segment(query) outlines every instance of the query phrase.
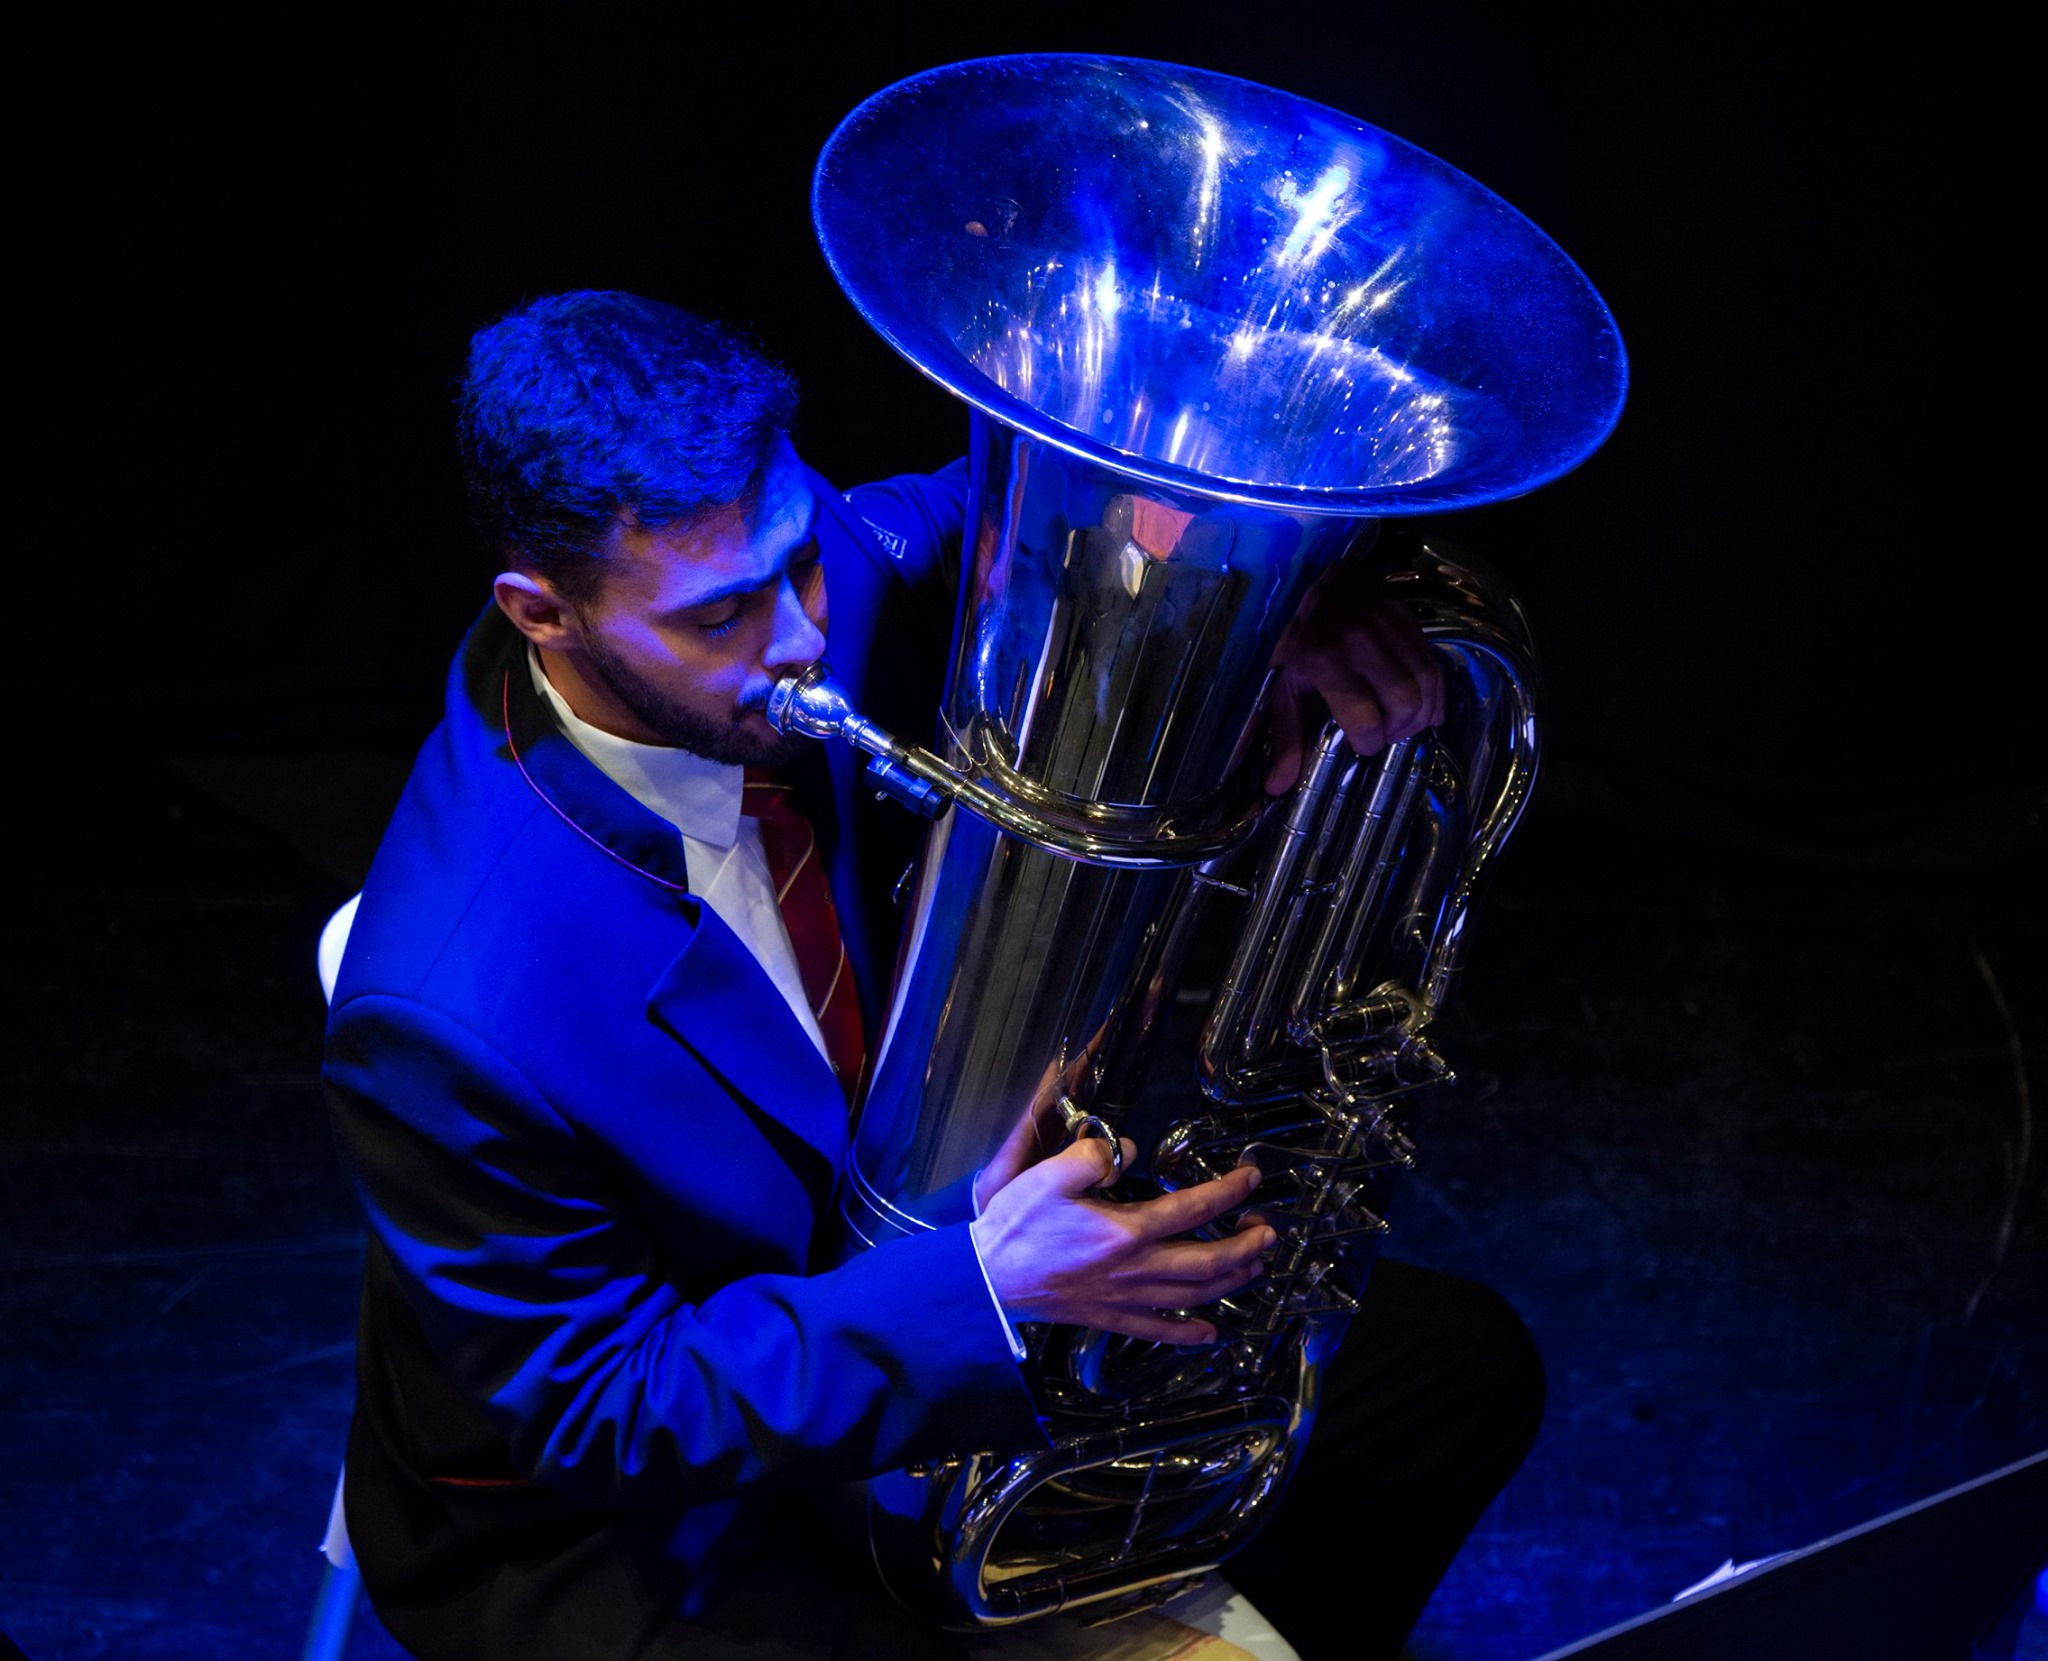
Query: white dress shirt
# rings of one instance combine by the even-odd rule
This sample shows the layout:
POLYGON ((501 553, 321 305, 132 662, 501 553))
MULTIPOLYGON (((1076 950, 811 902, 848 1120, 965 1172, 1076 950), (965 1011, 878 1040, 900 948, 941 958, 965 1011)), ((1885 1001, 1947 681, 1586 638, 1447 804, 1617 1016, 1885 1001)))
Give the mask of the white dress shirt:
MULTIPOLYGON (((726 923, 771 979, 821 1054, 829 1060, 824 1037, 807 998, 761 841, 759 820, 741 815, 744 769, 673 747, 646 745, 605 732, 578 717, 545 676, 537 651, 528 650, 533 685, 548 701, 566 736, 578 751, 623 791, 676 828, 683 842, 689 890, 726 923)), ((975 1243, 976 1254, 1014 1359, 1022 1362, 1027 1352, 997 1296, 975 1243)))

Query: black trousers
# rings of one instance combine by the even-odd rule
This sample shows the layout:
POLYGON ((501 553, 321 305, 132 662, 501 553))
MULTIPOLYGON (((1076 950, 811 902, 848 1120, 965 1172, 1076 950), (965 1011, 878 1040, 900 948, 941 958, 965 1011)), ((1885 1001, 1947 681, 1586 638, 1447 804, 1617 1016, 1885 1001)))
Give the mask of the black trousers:
POLYGON ((1485 1286, 1384 1259, 1373 1269, 1361 1307, 1329 1372, 1327 1392, 1300 1468, 1268 1527, 1222 1570, 1308 1661, 1392 1661, 1482 1511, 1513 1474, 1534 1441, 1544 1406, 1544 1373, 1534 1342, 1506 1302, 1485 1286))

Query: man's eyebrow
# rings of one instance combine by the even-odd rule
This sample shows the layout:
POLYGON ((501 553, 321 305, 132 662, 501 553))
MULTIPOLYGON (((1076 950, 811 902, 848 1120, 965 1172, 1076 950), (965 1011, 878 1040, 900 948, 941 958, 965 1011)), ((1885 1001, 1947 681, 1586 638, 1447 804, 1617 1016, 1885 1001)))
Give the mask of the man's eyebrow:
POLYGON ((820 510, 815 492, 806 492, 807 510, 801 532, 791 544, 788 553, 772 572, 759 579, 741 578, 670 609, 676 613, 693 611, 713 606, 757 591, 780 578, 787 569, 790 555, 800 552, 813 541, 820 510))

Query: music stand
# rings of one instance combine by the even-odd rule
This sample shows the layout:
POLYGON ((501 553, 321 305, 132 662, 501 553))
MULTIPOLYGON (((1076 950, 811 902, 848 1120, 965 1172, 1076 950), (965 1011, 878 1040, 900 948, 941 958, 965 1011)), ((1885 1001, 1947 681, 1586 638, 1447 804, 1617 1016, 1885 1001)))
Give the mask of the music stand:
POLYGON ((2048 1556, 2048 1449, 2025 1460, 1794 1552, 1539 1658, 1543 1661, 1918 1661, 1967 1661, 1973 1641, 1990 1625, 2024 1576, 2048 1556))

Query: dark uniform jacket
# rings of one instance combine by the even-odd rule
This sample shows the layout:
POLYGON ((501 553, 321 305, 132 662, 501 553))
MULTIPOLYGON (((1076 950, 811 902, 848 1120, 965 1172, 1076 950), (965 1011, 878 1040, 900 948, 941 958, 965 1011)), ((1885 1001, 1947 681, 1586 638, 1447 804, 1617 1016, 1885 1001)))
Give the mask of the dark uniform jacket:
MULTIPOLYGON (((575 751, 530 683, 523 640, 494 608, 473 627, 451 672, 444 720, 425 745, 370 874, 333 1000, 325 1068, 333 1116, 370 1220, 357 1406, 346 1468, 346 1519, 372 1601, 398 1639, 424 1658, 669 1653, 688 1634, 789 1617, 803 1652, 831 1653, 828 1610, 729 1613, 733 1586, 802 1584, 829 1486, 954 1450, 1036 1439, 1035 1420, 966 1230, 965 1221, 831 1265, 826 1222, 849 1127, 835 1078, 753 957, 715 914, 690 897, 679 835, 575 751)), ((876 716, 928 733, 939 685, 966 479, 960 464, 933 478, 895 480, 841 497, 815 478, 834 671, 876 716)), ((858 759, 837 745, 797 768, 799 795, 817 826, 872 1036, 897 928, 889 894, 915 840, 915 824, 858 787, 858 759)))

